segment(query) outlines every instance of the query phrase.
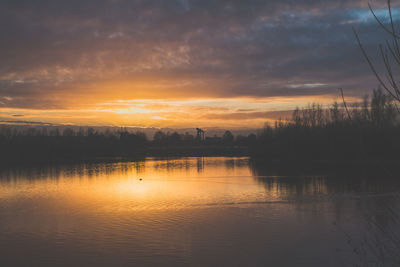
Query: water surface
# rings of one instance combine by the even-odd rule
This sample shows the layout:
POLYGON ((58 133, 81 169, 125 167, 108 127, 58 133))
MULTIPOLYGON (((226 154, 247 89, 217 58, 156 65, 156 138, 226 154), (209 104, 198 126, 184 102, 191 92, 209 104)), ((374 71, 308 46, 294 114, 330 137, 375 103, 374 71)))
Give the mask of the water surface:
POLYGON ((268 171, 250 163, 248 158, 187 158, 163 160, 151 159, 139 162, 128 162, 56 166, 36 168, 12 168, 0 171, 0 257, 5 266, 120 266, 316 266, 334 266, 375 265, 383 262, 396 264, 399 228, 400 184, 396 179, 388 179, 386 174, 381 177, 356 177, 352 174, 344 175, 306 175, 298 176, 270 175, 268 171))

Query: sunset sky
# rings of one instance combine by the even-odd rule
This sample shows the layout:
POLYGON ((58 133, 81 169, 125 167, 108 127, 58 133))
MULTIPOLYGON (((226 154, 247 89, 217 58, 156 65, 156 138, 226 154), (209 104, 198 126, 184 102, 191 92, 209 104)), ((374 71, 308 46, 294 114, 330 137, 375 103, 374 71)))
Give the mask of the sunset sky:
MULTIPOLYGON (((367 7, 367 1, 351 0, 282 0, 278 1, 266 0, 128 0, 33 0, 0 0, 0 123, 50 123, 57 124, 159 127, 262 127, 266 121, 287 116, 293 108, 312 102, 329 103, 339 98, 338 88, 343 88, 349 101, 359 98, 377 86, 355 41, 351 27, 356 27, 365 46, 373 59, 378 59, 377 44, 384 34, 377 26, 367 7)), ((385 1, 371 1, 376 13, 385 20, 385 1)), ((399 13, 394 0, 394 16, 399 13)))

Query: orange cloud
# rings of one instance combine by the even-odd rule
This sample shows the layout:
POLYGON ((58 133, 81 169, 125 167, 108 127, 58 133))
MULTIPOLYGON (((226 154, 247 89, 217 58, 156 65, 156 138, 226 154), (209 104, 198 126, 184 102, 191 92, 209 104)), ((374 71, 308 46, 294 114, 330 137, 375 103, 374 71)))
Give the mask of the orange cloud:
MULTIPOLYGON (((45 123, 68 125, 118 126, 157 127, 175 127, 179 128, 196 127, 232 127, 255 128, 262 127, 268 121, 289 117, 293 108, 305 106, 312 101, 328 105, 335 99, 329 96, 319 96, 317 97, 281 97, 259 98, 210 98, 196 99, 192 98, 182 99, 141 99, 119 100, 95 103, 85 106, 78 103, 75 108, 51 109, 34 109, 0 108, 0 120, 4 122, 15 121, 31 121, 45 123)), ((349 102, 357 99, 349 98, 349 102)), ((84 97, 82 101, 86 103, 84 97)))

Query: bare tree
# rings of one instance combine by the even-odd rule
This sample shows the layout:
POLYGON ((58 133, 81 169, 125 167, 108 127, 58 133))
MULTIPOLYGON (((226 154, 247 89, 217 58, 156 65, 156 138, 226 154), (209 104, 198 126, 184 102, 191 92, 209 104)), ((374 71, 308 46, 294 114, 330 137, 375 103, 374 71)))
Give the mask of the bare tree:
POLYGON ((391 1, 387 0, 387 6, 389 18, 389 25, 385 25, 385 23, 380 19, 379 19, 369 3, 368 5, 371 13, 377 22, 383 30, 387 33, 388 37, 383 43, 379 44, 379 50, 382 61, 384 65, 384 74, 380 74, 371 59, 368 55, 364 47, 356 30, 353 28, 354 33, 359 46, 370 68, 374 74, 378 81, 380 85, 396 102, 400 102, 400 90, 398 82, 396 78, 400 73, 398 73, 400 66, 400 44, 399 46, 400 33, 397 32, 393 21, 392 12, 391 1))

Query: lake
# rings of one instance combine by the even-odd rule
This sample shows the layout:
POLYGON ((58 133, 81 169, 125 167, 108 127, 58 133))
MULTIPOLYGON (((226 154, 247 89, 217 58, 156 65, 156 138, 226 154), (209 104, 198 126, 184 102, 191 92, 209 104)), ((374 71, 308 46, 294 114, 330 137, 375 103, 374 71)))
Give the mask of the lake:
POLYGON ((0 169, 0 266, 356 266, 399 265, 400 231, 400 183, 393 173, 377 170, 378 174, 367 172, 356 173, 344 171, 295 175, 285 175, 251 163, 250 158, 218 157, 205 158, 149 159, 137 162, 98 163, 0 169))

